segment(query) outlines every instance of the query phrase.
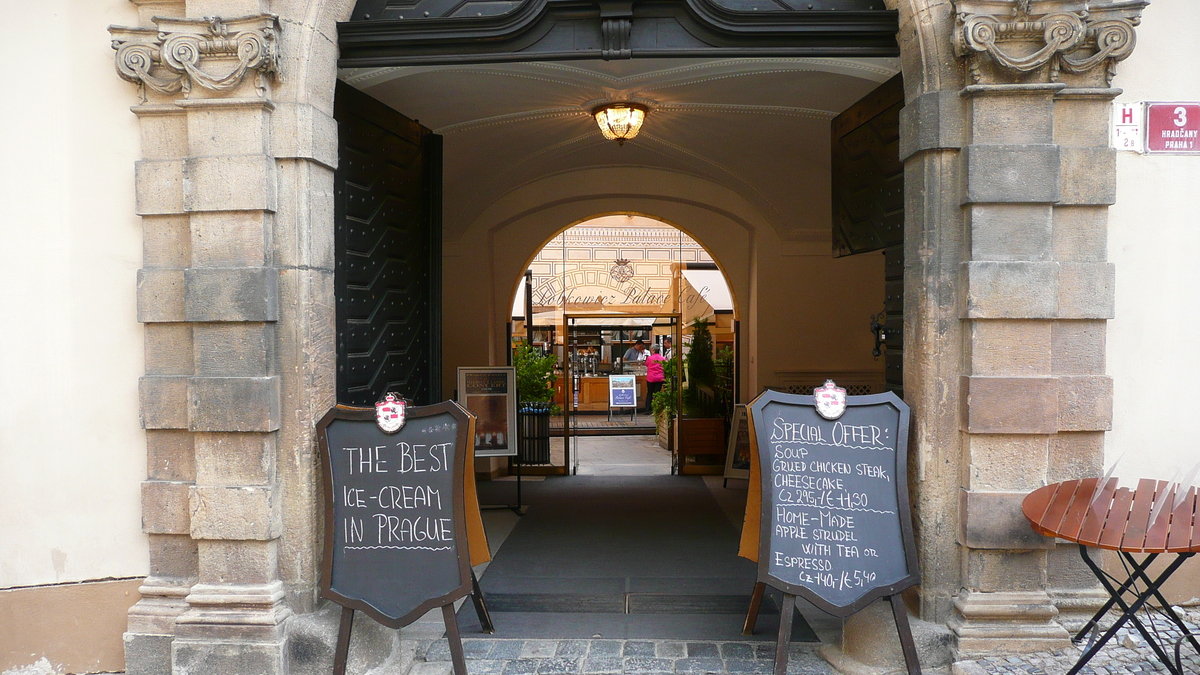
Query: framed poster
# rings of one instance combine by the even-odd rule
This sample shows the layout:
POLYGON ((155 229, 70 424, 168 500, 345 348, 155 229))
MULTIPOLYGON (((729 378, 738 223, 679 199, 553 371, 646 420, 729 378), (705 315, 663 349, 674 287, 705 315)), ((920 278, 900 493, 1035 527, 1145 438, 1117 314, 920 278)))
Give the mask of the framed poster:
POLYGON ((515 367, 458 367, 457 372, 457 402, 477 417, 474 436, 475 457, 512 456, 517 455, 516 416, 516 398, 515 367))
POLYGON ((733 478, 749 480, 752 447, 751 449, 747 412, 747 406, 743 404, 735 404, 728 445, 726 463, 724 474, 725 479, 733 478))
POLYGON ((609 405, 614 408, 625 407, 637 408, 637 384, 635 375, 609 375, 609 405))

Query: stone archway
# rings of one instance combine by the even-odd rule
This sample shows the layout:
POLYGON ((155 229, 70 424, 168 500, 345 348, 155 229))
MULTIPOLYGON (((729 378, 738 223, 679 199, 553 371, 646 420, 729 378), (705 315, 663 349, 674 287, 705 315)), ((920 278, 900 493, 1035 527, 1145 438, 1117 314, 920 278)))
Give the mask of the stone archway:
MULTIPOLYGON (((202 3, 138 0, 145 26, 112 30, 119 74, 139 85, 143 156, 137 167, 137 213, 143 217, 145 254, 138 280, 139 320, 145 325, 146 375, 139 383, 149 469, 143 488, 143 528, 149 534, 151 569, 126 633, 128 673, 288 671, 291 616, 315 609, 320 536, 313 423, 334 399, 332 170, 337 161, 332 105, 337 66, 337 21, 349 18, 354 0, 296 0, 264 4, 217 0, 202 3)), ((900 14, 900 43, 907 100, 900 143, 906 163, 906 396, 914 411, 913 489, 923 583, 918 600, 921 617, 953 626, 961 653, 1039 648, 1066 638, 1054 615, 1092 602, 1091 585, 1074 573, 1071 550, 1031 536, 1014 505, 1033 484, 1096 469, 1111 416, 1111 381, 1104 374, 1104 321, 1112 316, 1113 270, 1104 253, 1106 208, 1114 201, 1114 155, 1107 144, 1108 73, 1132 48, 1139 3, 1093 7, 1063 0, 1051 14, 1032 14, 1029 0, 887 0, 900 14)))

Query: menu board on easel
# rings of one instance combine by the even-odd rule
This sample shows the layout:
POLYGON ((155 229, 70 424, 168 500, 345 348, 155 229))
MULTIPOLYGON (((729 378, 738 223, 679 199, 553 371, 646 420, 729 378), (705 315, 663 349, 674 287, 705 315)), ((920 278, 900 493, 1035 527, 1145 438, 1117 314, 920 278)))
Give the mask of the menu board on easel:
POLYGON ((746 404, 735 404, 728 444, 724 476, 725 481, 731 478, 747 480, 750 476, 751 458, 752 449, 750 439, 750 432, 747 408, 746 404))
MULTIPOLYGON (((756 598, 761 598, 762 587, 767 584, 784 592, 775 672, 780 675, 786 670, 787 649, 796 596, 835 616, 846 617, 885 597, 890 600, 910 673, 921 672, 900 592, 920 582, 907 493, 907 446, 910 408, 893 393, 846 397, 846 392, 829 380, 809 397, 768 390, 749 405, 761 485, 756 598)), ((753 603, 746 625, 752 627, 758 604, 753 603)))

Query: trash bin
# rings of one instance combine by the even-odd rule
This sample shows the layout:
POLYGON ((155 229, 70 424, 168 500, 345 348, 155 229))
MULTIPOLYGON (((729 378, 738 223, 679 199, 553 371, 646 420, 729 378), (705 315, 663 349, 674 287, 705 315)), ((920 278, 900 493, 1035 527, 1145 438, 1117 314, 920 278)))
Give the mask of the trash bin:
POLYGON ((550 443, 550 422, 551 412, 549 403, 540 402, 522 403, 518 416, 520 462, 525 465, 549 464, 551 460, 550 443))

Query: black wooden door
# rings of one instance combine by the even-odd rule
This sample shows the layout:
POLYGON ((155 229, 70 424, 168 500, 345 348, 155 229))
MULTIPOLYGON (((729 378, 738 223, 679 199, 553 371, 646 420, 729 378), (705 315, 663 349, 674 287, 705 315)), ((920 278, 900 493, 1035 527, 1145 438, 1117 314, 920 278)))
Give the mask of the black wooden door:
POLYGON ((345 404, 370 405, 392 390, 422 405, 441 400, 441 137, 369 96, 338 81, 334 108, 339 131, 339 164, 335 176, 335 280, 337 347, 337 401, 345 404))
POLYGON ((903 326, 904 216, 903 164, 899 156, 899 115, 904 103, 902 77, 897 75, 854 104, 832 121, 832 158, 833 247, 835 257, 882 250, 885 257, 885 286, 886 338, 884 352, 887 389, 903 396, 903 326))

